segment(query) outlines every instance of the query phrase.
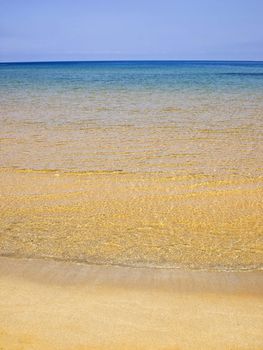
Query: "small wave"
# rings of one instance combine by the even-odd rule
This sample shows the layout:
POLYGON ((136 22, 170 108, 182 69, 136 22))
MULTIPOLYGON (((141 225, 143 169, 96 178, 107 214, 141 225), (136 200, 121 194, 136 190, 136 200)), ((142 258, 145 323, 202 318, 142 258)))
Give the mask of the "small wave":
POLYGON ((263 73, 258 73, 260 72, 254 73, 250 73, 246 72, 240 73, 242 72, 229 72, 227 73, 216 73, 216 75, 225 76, 238 76, 242 77, 242 76, 246 77, 244 76, 251 77, 263 77, 263 73))

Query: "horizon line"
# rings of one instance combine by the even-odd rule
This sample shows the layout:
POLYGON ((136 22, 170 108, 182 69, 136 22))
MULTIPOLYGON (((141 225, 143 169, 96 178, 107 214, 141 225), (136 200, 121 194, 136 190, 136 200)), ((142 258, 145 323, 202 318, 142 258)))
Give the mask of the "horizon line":
POLYGON ((34 63, 83 63, 88 62, 92 63, 115 62, 263 62, 263 60, 259 60, 239 59, 238 60, 232 59, 181 59, 110 59, 106 60, 104 59, 92 60, 86 59, 88 60, 46 60, 34 61, 36 60, 28 61, 0 61, 0 64, 20 64, 27 63, 25 64, 34 63))

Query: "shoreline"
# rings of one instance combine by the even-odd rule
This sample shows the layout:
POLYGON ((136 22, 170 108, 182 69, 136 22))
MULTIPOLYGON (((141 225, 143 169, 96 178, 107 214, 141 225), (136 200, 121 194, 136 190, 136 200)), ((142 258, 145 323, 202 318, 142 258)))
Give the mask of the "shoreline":
POLYGON ((193 290, 206 289, 214 285, 211 291, 240 293, 245 290, 249 289, 252 294, 263 294, 263 272, 260 270, 227 271, 223 270, 206 270, 190 269, 181 267, 171 268, 163 267, 107 265, 105 264, 91 264, 84 262, 57 260, 49 258, 5 257, 0 255, 0 276, 12 274, 18 277, 22 274, 23 278, 30 279, 38 282, 47 278, 47 282, 51 282, 66 284, 76 284, 90 282, 95 278, 97 283, 104 284, 120 285, 125 285, 129 286, 138 284, 152 288, 156 284, 160 282, 164 285, 172 288, 180 282, 180 286, 184 288, 191 279, 191 287, 193 290), (234 278, 235 284, 231 285, 234 278), (147 280, 144 276, 148 276, 147 280))
POLYGON ((259 272, 214 272, 136 268, 104 266, 92 266, 67 262, 59 262, 50 260, 5 258, 0 257, 0 342, 4 350, 61 350, 87 350, 130 349, 153 350, 166 349, 170 350, 181 349, 239 349, 260 350, 263 345, 262 327, 263 323, 263 274, 259 272))
POLYGON ((38 255, 29 255, 29 256, 10 253, 5 254, 0 252, 0 258, 20 259, 25 260, 31 260, 52 261, 61 263, 65 263, 81 265, 95 267, 124 268, 131 269, 164 270, 177 271, 179 270, 187 272, 198 272, 221 273, 219 272, 227 273, 258 272, 263 272, 263 265, 253 266, 227 267, 229 266, 205 266, 207 267, 199 266, 201 267, 184 265, 168 264, 157 265, 154 263, 142 264, 135 262, 130 264, 120 263, 109 263, 102 261, 94 261, 83 259, 71 259, 53 256, 38 255))

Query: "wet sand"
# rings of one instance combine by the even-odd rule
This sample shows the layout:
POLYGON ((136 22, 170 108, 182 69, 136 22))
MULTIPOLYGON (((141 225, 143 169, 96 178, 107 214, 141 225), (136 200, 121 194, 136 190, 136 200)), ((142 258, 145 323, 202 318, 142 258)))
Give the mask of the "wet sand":
POLYGON ((221 272, 189 271, 165 269, 147 269, 101 266, 90 266, 83 264, 27 259, 0 258, 0 339, 1 349, 10 350, 44 350, 135 349, 183 349, 238 349, 259 350, 263 348, 263 297, 263 278, 261 272, 221 272))

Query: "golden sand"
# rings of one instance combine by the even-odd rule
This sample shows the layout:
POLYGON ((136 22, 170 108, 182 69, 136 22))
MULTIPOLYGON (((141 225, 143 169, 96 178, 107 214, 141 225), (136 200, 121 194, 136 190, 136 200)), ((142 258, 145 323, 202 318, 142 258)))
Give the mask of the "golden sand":
POLYGON ((262 186, 263 178, 259 176, 217 176, 193 175, 183 176, 159 173, 86 172, 65 173, 57 172, 2 169, 0 175, 1 188, 0 217, 1 234, 0 239, 0 254, 27 257, 50 257, 60 259, 89 262, 95 264, 113 264, 139 266, 164 266, 169 267, 184 266, 193 268, 242 270, 243 269, 262 269, 263 190, 262 186))
POLYGON ((262 273, 256 272, 227 273, 223 272, 193 272, 115 267, 94 267, 69 263, 5 258, 0 258, 0 348, 6 350, 148 350, 201 350, 205 349, 214 350, 230 349, 259 350, 263 349, 263 305, 262 292, 263 284, 262 273))

